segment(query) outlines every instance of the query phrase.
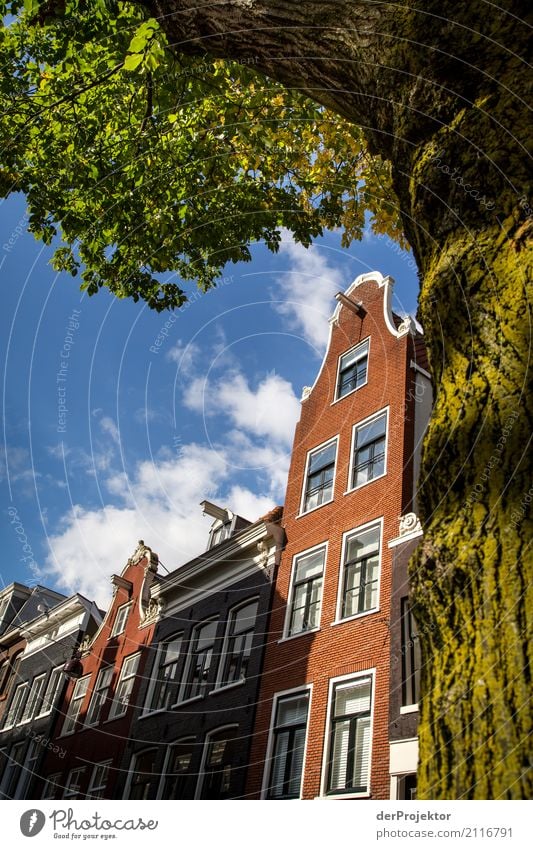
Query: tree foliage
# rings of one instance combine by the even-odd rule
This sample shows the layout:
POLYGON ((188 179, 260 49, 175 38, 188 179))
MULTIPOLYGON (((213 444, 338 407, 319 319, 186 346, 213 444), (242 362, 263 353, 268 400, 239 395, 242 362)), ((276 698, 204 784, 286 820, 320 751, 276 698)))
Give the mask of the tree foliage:
POLYGON ((54 268, 76 274, 81 268, 82 288, 92 295, 105 285, 118 297, 141 298, 157 310, 179 306, 186 297, 178 281, 195 279, 203 290, 213 286, 225 263, 250 260, 250 243, 261 240, 275 252, 285 227, 305 246, 325 228, 343 228, 343 245, 361 236, 368 219, 373 229, 402 241, 397 205, 390 183, 390 165, 369 154, 361 130, 299 93, 259 74, 252 63, 180 55, 170 48, 158 22, 133 3, 70 0, 63 4, 16 0, 2 4, 5 24, 0 33, 4 63, 0 84, 3 117, 0 128, 1 165, 0 182, 3 194, 22 190, 28 199, 29 229, 46 243, 58 243, 53 260, 54 268))

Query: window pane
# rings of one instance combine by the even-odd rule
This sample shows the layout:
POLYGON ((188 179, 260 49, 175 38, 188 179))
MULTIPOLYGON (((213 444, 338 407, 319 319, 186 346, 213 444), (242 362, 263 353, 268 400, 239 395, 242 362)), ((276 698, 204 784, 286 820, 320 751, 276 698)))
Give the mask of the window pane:
POLYGON ((302 581, 322 573, 324 558, 324 548, 311 554, 298 558, 296 565, 295 582, 302 581))
POLYGON ((166 775, 162 793, 162 799, 193 799, 195 794, 195 788, 197 775, 192 772, 191 768, 194 751, 194 741, 183 741, 185 742, 175 744, 172 748, 168 763, 166 775))
POLYGON ((360 426, 357 430, 357 446, 361 447, 385 435, 385 430, 386 416, 385 414, 367 424, 360 426))
POLYGON ((311 454, 309 462, 308 473, 311 474, 335 462, 336 448, 336 443, 335 441, 311 454))
POLYGON ((365 712, 370 710, 371 685, 371 679, 362 679, 359 681, 351 683, 347 686, 339 686, 336 689, 335 706, 335 715, 336 717, 365 712))
POLYGON ((276 723, 276 727, 285 726, 302 723, 305 723, 307 719, 308 699, 308 694, 302 694, 301 696, 291 697, 279 700, 278 705, 276 723))
POLYGON ((362 532, 350 538, 347 545, 346 554, 346 561, 348 562, 365 557, 379 550, 380 528, 377 526, 367 531, 362 532))

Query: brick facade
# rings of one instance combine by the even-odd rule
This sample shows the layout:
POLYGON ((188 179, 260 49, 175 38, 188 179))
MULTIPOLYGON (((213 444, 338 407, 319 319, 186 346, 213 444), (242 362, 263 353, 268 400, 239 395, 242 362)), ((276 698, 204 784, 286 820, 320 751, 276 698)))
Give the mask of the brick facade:
POLYGON ((346 292, 353 306, 340 303, 333 318, 328 349, 314 387, 304 392, 300 422, 296 428, 284 512, 284 525, 287 541, 277 579, 251 756, 248 791, 251 796, 273 796, 274 744, 268 733, 275 715, 275 694, 311 687, 305 758, 300 795, 304 800, 322 796, 389 798, 389 714, 392 554, 387 542, 398 536, 399 518, 413 507, 415 374, 410 362, 416 360, 415 331, 409 320, 402 322, 391 314, 388 304, 391 284, 379 274, 363 275, 346 292), (365 787, 351 793, 328 791, 328 749, 331 745, 330 688, 338 678, 340 685, 363 673, 372 675, 371 761, 365 787), (351 617, 339 611, 340 578, 345 534, 375 521, 380 529, 379 599, 376 610, 351 617), (320 544, 327 544, 319 626, 287 636, 287 611, 296 556, 320 544), (387 412, 386 473, 352 490, 349 478, 353 452, 354 426, 380 411, 387 412), (332 499, 306 512, 301 508, 310 452, 336 437, 337 447, 332 499), (339 357, 369 339, 366 383, 338 399, 339 357), (355 302, 361 300, 364 310, 357 310, 355 302))

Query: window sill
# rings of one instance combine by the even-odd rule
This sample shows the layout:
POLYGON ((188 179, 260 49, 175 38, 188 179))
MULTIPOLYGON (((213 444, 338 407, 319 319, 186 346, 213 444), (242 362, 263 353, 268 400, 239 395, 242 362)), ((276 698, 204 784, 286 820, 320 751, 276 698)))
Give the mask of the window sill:
POLYGON ((285 642, 293 640, 300 637, 319 632, 322 629, 319 627, 315 627, 315 628, 304 630, 292 635, 285 636, 281 638, 276 642, 279 644, 281 644, 285 642))
POLYGON ((205 694, 201 694, 184 700, 179 701, 172 705, 171 706, 172 709, 176 708, 180 708, 184 705, 192 703, 200 700, 204 698, 205 694))
POLYGON ((347 793, 331 794, 316 796, 314 800, 321 801, 336 801, 341 800, 352 799, 371 798, 371 795, 368 791, 363 793, 347 793))
POLYGON ((415 713, 417 713, 419 710, 418 704, 414 704, 410 705, 400 706, 400 715, 415 713))
POLYGON ((159 709, 147 711, 144 712, 137 717, 138 720, 142 720, 146 718, 158 715, 169 712, 170 708, 159 708, 159 709))
POLYGON ((358 491, 372 483, 386 477, 388 471, 383 472, 383 473, 363 483, 349 489, 342 494, 345 496, 357 491, 358 491))
POLYGON ((331 623, 331 627, 333 627, 344 624, 351 621, 362 618, 380 611, 380 607, 366 611, 341 619, 337 619, 331 623))
POLYGON ((225 692, 226 691, 245 684, 247 679, 244 678, 237 681, 235 681, 225 685, 215 687, 215 688, 207 693, 207 695, 215 695, 221 692, 225 692))
POLYGON ((304 512, 301 512, 295 516, 295 519, 299 519, 304 517, 330 504, 334 501, 334 496, 332 498, 304 512))
POLYGON ((118 714, 109 717, 105 720, 100 723, 102 725, 109 724, 107 723, 113 722, 116 720, 124 718, 128 712, 128 708, 127 707, 126 710, 118 714))

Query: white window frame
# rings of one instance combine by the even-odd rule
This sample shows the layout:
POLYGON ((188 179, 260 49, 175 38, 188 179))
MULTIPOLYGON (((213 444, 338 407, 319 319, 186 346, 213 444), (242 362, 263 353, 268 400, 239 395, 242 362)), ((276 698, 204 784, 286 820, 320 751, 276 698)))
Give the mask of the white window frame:
MULTIPOLYGON (((156 799, 160 800, 165 798, 163 792, 167 777, 167 773, 174 748, 179 745, 184 744, 191 743, 193 747, 198 746, 197 738, 193 735, 189 735, 173 741, 167 745, 167 750, 165 756, 161 775, 156 794, 156 799)), ((194 773, 191 773, 191 778, 195 778, 194 773)), ((193 796, 195 796, 196 790, 196 786, 195 789, 193 796)))
POLYGON ((109 695, 113 678, 114 668, 111 664, 100 669, 97 676, 95 684, 92 690, 84 724, 88 727, 97 726, 101 721, 101 714, 109 695), (91 713, 96 707, 97 701, 104 694, 104 699, 98 706, 98 715, 95 720, 91 720, 91 713), (108 682, 103 687, 103 682, 108 675, 108 682))
POLYGON ((0 786, 0 797, 3 799, 16 799, 16 791, 19 785, 22 774, 24 759, 22 755, 25 745, 25 740, 18 740, 13 743, 6 755, 6 760, 0 786), (12 795, 7 795, 9 790, 12 790, 12 795), (12 787, 10 787, 12 781, 14 782, 12 787), (20 759, 17 758, 20 752, 20 759))
POLYGON ((26 798, 25 794, 31 780, 35 774, 35 767, 39 759, 41 752, 41 746, 40 742, 34 739, 30 739, 24 758, 20 776, 15 791, 14 798, 18 799, 22 799, 26 798))
POLYGON ((219 661, 216 656, 215 648, 217 641, 217 636, 219 617, 210 617, 197 623, 191 630, 186 659, 182 673, 182 679, 178 691, 177 701, 172 707, 203 698, 209 693, 206 686, 202 692, 191 696, 184 696, 184 693, 189 684, 189 678, 191 671, 193 662, 193 658, 197 655, 198 651, 193 651, 193 647, 197 645, 198 641, 197 634, 203 627, 211 623, 216 623, 217 627, 213 639, 212 650, 208 672, 209 677, 212 673, 213 665, 219 661))
POLYGON ((46 673, 44 673, 34 677, 31 683, 30 689, 26 700, 24 709, 21 715, 21 719, 20 724, 25 724, 33 719, 37 708, 40 704, 43 696, 44 696, 46 673))
POLYGON ((383 517, 379 517, 369 522, 348 531, 343 534, 339 570, 337 600, 336 613, 336 620, 331 624, 335 625, 340 624, 378 612, 380 609, 380 601, 382 566, 383 544, 383 517), (372 529, 374 527, 379 527, 378 577, 376 598, 377 598, 376 606, 370 609, 344 617, 342 617, 342 612, 344 589, 344 572, 346 552, 349 538, 365 532, 372 529))
MULTIPOLYGON (((157 708, 152 708, 151 704, 154 697, 155 689, 159 682, 159 673, 162 665, 161 660, 162 655, 166 650, 168 644, 178 639, 181 641, 180 654, 175 663, 178 664, 182 662, 183 655, 185 654, 183 647, 183 632, 179 631, 160 639, 157 646, 154 663, 151 672, 149 685, 147 689, 141 716, 139 718, 167 711, 172 707, 176 700, 170 701, 167 707, 157 708)), ((176 680, 177 693, 178 695, 181 685, 181 680, 176 680)), ((185 658, 185 665, 187 661, 185 658)))
POLYGON ((79 795, 86 796, 86 794, 82 794, 80 790, 80 783, 73 786, 72 784, 74 777, 78 774, 77 778, 78 782, 86 771, 86 766, 79 766, 71 769, 68 774, 63 791, 63 799, 73 798, 79 795))
POLYGON ((253 641, 255 636, 257 619, 259 614, 259 598, 256 596, 235 604, 228 612, 227 620, 220 660, 218 666, 215 689, 210 692, 228 689, 246 683, 247 677, 242 677, 237 680, 224 684, 223 681, 230 640, 235 635, 230 633, 233 621, 236 614, 242 609, 252 604, 256 604, 256 613, 252 629, 247 630, 252 632, 252 644, 250 652, 250 660, 253 654, 253 641))
POLYGON ((115 616, 110 634, 111 639, 125 632, 126 624, 129 614, 129 610, 131 606, 131 601, 118 607, 115 616))
POLYGON ((2 731, 15 727, 19 722, 23 712, 25 704, 25 694, 29 688, 27 680, 17 685, 13 692, 13 694, 2 725, 2 731))
POLYGON ((328 696, 322 764, 320 790, 320 798, 332 800, 363 798, 368 798, 371 794, 372 756, 374 733, 374 713, 376 686, 376 668, 371 668, 366 670, 335 677, 329 680, 328 696), (363 678, 371 678, 371 691, 370 700, 371 704, 370 717, 370 737, 367 790, 359 793, 333 792, 328 792, 327 787, 329 768, 329 758, 332 735, 331 721, 333 706, 333 696, 337 684, 345 684, 363 678))
MULTIPOLYGON (((128 773, 125 786, 122 797, 123 800, 134 801, 142 801, 140 800, 131 800, 130 795, 132 784, 132 780, 137 764, 139 758, 150 751, 157 751, 157 745, 153 744, 147 746, 141 750, 132 754, 128 769, 128 773)), ((157 773, 153 773, 150 783, 157 777, 157 773)))
POLYGON ((306 515, 325 506, 333 502, 335 495, 335 488, 337 468, 339 443, 339 434, 336 435, 326 440, 308 451, 306 459, 301 496, 299 517, 306 515), (325 448, 335 441, 335 459, 333 469, 332 487, 331 496, 328 500, 321 503, 311 508, 305 509, 308 474, 311 459, 311 455, 325 448))
POLYGON ((277 712, 278 702, 282 699, 288 696, 295 696, 299 694, 308 693, 308 706, 303 756, 303 761, 300 788, 298 798, 301 799, 303 783, 304 783, 306 769, 307 749, 309 737, 309 730, 312 707, 313 684, 307 684, 302 686, 296 687, 286 690, 276 692, 273 697, 269 728, 269 732, 263 772, 263 778, 261 792, 261 799, 268 799, 269 780, 272 767, 275 736, 275 721, 277 712))
POLYGON ((46 684, 39 712, 35 718, 41 718, 51 713, 59 690, 63 684, 64 680, 62 676, 62 667, 60 666, 53 669, 52 670, 46 684), (49 706, 47 708, 46 706, 48 702, 49 706))
POLYGON ((58 772, 50 774, 46 778, 44 787, 41 796, 42 799, 49 799, 62 798, 62 792, 57 792, 64 790, 61 780, 62 772, 58 772), (54 792, 59 795, 50 796, 49 794, 52 785, 55 787, 54 792))
POLYGON ((348 475, 347 487, 345 495, 360 489, 386 476, 387 472, 389 441, 389 405, 353 425, 352 430, 350 452, 350 459, 348 475), (352 482, 355 463, 355 449, 356 437, 358 429, 372 423, 376 419, 380 417, 385 414, 385 440, 384 463, 384 469, 383 473, 364 482, 352 487, 352 482))
POLYGON ((334 401, 332 403, 334 404, 339 402, 365 386, 368 382, 368 378, 370 355, 370 345, 371 337, 369 336, 347 350, 340 354, 338 358, 335 385, 334 401), (366 345, 366 354, 367 364, 365 381, 360 386, 356 387, 343 395, 339 395, 339 382, 341 367, 341 362, 342 358, 350 354, 358 348, 366 345))
POLYGON ((109 770, 113 762, 111 758, 94 764, 89 783, 87 792, 87 796, 93 798, 103 798, 100 794, 106 789, 109 776, 109 770), (101 777, 99 783, 96 783, 96 780, 99 776, 99 771, 101 771, 105 769, 104 776, 105 780, 103 784, 101 777))
POLYGON ((213 729, 206 734, 203 746, 195 795, 195 800, 200 800, 205 776, 205 770, 207 759, 207 757, 212 737, 226 731, 229 731, 240 728, 237 723, 231 723, 213 729))
POLYGON ((279 642, 296 638, 320 630, 321 624, 323 593, 325 584, 327 560, 328 556, 329 540, 325 541, 300 552, 294 555, 292 560, 290 581, 288 599, 283 632, 283 636, 279 642), (322 597, 318 614, 318 622, 317 626, 291 634, 289 632, 294 596, 296 568, 298 560, 322 549, 324 550, 324 559, 322 575, 322 597))
POLYGON ((81 710, 87 694, 91 677, 91 673, 77 679, 68 704, 65 714, 60 737, 69 736, 75 732, 81 710))
POLYGON ((125 715, 130 707, 131 701, 131 697, 134 688, 141 656, 141 652, 136 652, 124 658, 122 663, 120 675, 116 685, 114 696, 111 705, 107 721, 112 721, 125 715), (131 681, 131 687, 126 704, 120 708, 121 703, 118 698, 121 687, 125 681, 131 681), (125 674, 127 664, 135 660, 134 669, 132 673, 125 674))

